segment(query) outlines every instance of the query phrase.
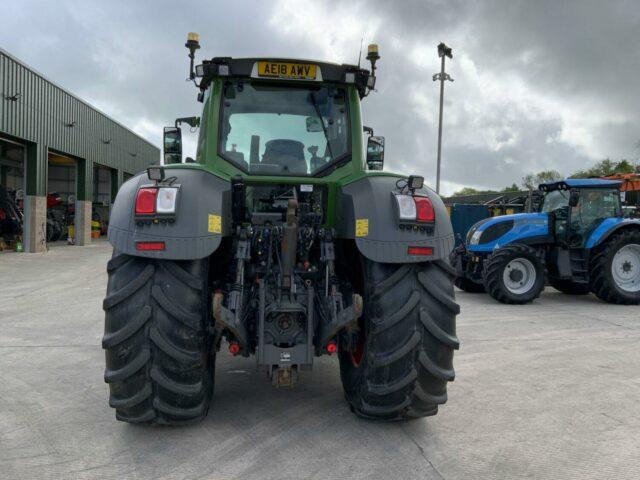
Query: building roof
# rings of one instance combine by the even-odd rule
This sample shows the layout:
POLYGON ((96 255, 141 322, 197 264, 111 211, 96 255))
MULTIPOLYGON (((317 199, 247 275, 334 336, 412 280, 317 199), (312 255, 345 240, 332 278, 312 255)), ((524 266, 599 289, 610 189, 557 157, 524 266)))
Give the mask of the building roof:
POLYGON ((72 97, 79 102, 85 105, 91 109, 97 112, 108 120, 119 126, 155 148, 159 147, 111 117, 87 102, 50 79, 38 71, 0 47, 0 54, 5 56, 17 63, 21 65, 32 73, 61 91, 72 97))

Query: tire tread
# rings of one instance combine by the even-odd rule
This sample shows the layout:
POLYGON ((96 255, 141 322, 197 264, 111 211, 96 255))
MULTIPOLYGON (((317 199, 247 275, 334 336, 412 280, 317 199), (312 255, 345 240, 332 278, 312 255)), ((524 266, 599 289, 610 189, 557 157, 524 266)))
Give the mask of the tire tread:
POLYGON ((212 394, 214 353, 210 352, 209 317, 207 290, 208 259, 178 262, 127 256, 114 251, 114 256, 109 262, 107 268, 109 276, 108 291, 103 304, 105 311, 105 332, 102 342, 106 355, 105 381, 110 385, 109 405, 116 409, 116 419, 130 423, 167 425, 189 423, 203 418, 207 413, 212 394))
POLYGON ((359 365, 354 365, 347 349, 340 350, 341 375, 346 397, 353 411, 364 418, 392 421, 434 415, 447 399, 446 384, 454 378, 452 363, 453 351, 460 346, 455 333, 455 318, 459 311, 453 287, 455 272, 447 263, 441 261, 418 264, 381 264, 364 260, 365 282, 375 286, 365 291, 364 307, 367 336, 363 359, 359 365))

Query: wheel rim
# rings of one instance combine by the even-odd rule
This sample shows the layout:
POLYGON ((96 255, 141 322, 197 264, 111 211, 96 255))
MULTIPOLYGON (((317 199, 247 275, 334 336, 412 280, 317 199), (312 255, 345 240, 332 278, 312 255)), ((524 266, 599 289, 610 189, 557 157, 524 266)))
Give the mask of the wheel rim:
POLYGON ((503 274, 503 282, 507 290, 512 293, 518 295, 524 294, 530 291, 533 287, 536 281, 537 277, 536 269, 533 263, 529 260, 525 258, 517 258, 509 262, 504 269, 503 274))
POLYGON ((614 256, 611 267, 613 279, 618 287, 624 291, 633 293, 640 291, 640 245, 636 244, 627 244, 618 250, 614 256))

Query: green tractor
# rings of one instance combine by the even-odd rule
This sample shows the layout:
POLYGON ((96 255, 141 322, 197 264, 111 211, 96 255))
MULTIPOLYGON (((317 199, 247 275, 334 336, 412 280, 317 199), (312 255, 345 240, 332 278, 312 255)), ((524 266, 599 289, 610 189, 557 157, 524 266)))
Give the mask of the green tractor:
POLYGON ((453 352, 459 345, 454 326, 459 309, 454 297, 455 272, 447 261, 455 239, 442 199, 423 185, 423 177, 383 173, 384 141, 361 123, 360 101, 374 89, 378 48, 371 44, 367 56, 372 68, 288 59, 235 59, 219 56, 194 67, 194 53, 199 47, 197 34, 190 34, 186 45, 191 61, 190 78, 197 86, 203 109, 201 117, 180 118, 164 132, 164 165, 151 167, 123 184, 114 203, 108 235, 115 252, 108 264, 108 285, 103 307, 106 313, 103 347, 106 351, 105 381, 110 385, 109 403, 120 421, 147 424, 180 424, 205 417, 213 394, 215 358, 224 344, 232 356, 255 356, 258 366, 276 387, 291 387, 312 368, 314 357, 336 354, 346 399, 354 413, 365 418, 395 420, 434 415, 447 398, 446 384, 454 379, 453 352), (182 160, 181 123, 199 127, 196 159, 182 160))

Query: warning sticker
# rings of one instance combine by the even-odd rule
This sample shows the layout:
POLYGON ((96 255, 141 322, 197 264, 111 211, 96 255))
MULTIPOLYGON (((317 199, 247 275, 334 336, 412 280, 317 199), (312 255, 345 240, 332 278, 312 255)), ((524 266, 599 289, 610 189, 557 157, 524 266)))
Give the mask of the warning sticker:
POLYGON ((355 229, 355 233, 356 237, 363 237, 368 236, 369 230, 369 223, 368 219, 356 219, 355 229))
POLYGON ((208 232, 211 233, 216 233, 220 234, 222 231, 222 225, 221 216, 212 214, 208 214, 208 232))

